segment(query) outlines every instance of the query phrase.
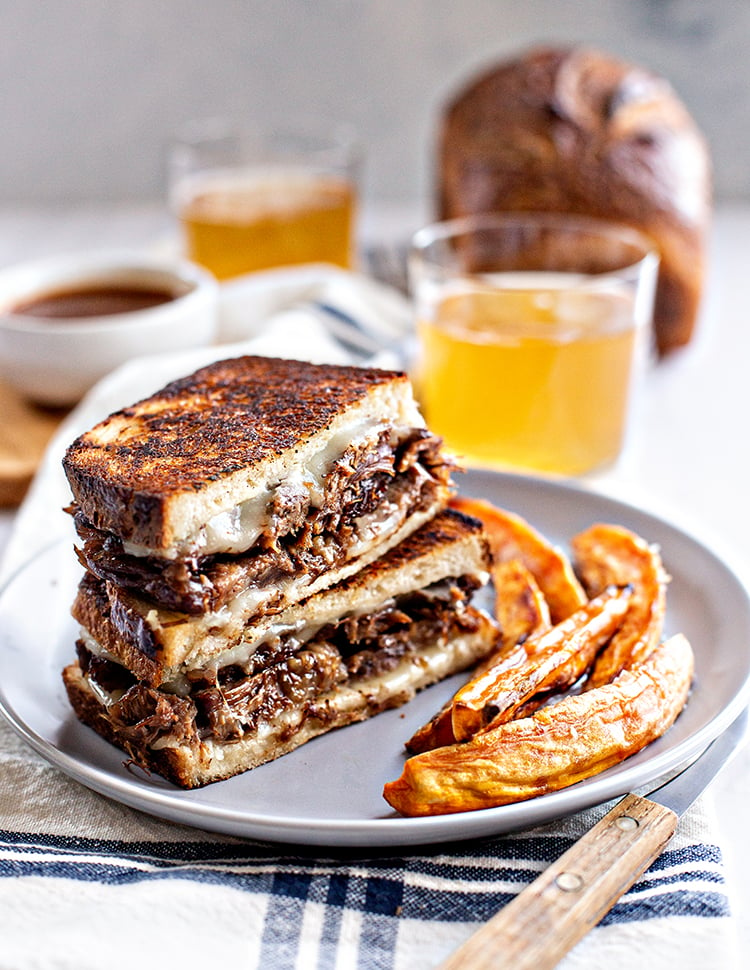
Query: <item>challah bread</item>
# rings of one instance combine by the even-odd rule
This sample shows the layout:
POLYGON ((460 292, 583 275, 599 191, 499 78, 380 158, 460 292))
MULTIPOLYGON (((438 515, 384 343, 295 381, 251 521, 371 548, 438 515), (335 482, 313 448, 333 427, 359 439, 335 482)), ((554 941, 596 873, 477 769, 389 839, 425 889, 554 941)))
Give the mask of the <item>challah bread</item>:
POLYGON ((532 210, 571 212, 624 222, 648 234, 656 243, 661 259, 654 319, 655 343, 660 354, 687 343, 693 331, 704 278, 706 238, 711 209, 711 175, 709 151, 699 129, 666 80, 646 70, 590 49, 537 48, 498 66, 469 82, 442 110, 436 170, 438 216, 444 220, 482 212, 532 210))

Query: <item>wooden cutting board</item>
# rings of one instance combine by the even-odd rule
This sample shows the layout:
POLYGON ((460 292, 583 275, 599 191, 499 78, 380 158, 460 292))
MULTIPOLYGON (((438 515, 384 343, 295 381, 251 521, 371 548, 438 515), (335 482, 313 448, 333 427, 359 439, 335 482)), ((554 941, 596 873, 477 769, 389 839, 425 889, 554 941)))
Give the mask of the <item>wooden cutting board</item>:
POLYGON ((13 507, 20 503, 37 468, 49 440, 65 416, 65 411, 44 409, 25 401, 15 390, 0 382, 0 507, 13 507))

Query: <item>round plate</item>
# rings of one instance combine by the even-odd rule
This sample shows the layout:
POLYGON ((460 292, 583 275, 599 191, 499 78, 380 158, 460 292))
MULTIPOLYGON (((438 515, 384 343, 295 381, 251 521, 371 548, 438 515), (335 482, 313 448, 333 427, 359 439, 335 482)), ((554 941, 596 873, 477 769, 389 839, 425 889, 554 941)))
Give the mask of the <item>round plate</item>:
POLYGON ((77 721, 68 705, 60 674, 73 657, 76 626, 69 613, 80 571, 68 540, 50 547, 17 573, 0 594, 0 707, 13 726, 44 758, 90 788, 120 802, 162 818, 231 835, 296 844, 348 847, 382 847, 433 843, 494 835, 551 821, 636 789, 647 790, 695 758, 747 706, 750 683, 750 597, 739 577, 708 546, 661 519, 626 504, 570 485, 490 472, 472 472, 462 476, 461 491, 520 513, 552 540, 565 548, 570 537, 597 520, 623 524, 659 546, 671 577, 665 634, 685 633, 696 654, 696 677, 689 703, 670 731, 643 751, 599 775, 564 790, 516 804, 462 814, 410 819, 396 815, 382 798, 383 784, 401 775, 404 741, 441 706, 464 678, 454 678, 425 691, 406 706, 317 739, 274 762, 228 780, 188 792, 126 766, 124 755, 77 721))

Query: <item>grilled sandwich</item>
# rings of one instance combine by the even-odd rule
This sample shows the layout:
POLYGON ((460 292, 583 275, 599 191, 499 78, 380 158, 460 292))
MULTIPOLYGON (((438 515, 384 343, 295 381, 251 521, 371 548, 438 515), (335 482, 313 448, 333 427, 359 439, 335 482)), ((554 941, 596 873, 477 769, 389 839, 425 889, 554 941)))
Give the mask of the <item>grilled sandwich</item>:
POLYGON ((200 639, 220 628, 230 636, 259 613, 306 597, 357 571, 431 518, 449 495, 451 463, 440 450, 440 441, 426 429, 406 376, 395 372, 248 357, 211 364, 132 407, 121 410, 77 439, 65 454, 64 467, 75 500, 71 508, 81 542, 79 553, 85 567, 120 591, 132 593, 131 611, 139 611, 155 637, 175 625, 175 614, 198 617, 194 627, 183 624, 188 651, 200 639))
POLYGON ((480 522, 447 509, 453 464, 424 423, 405 374, 374 369, 318 365, 254 356, 214 363, 106 419, 73 442, 64 458, 78 539, 77 554, 85 569, 72 610, 81 627, 76 659, 63 673, 75 714, 139 763, 187 789, 228 777, 278 757, 317 735, 406 701, 417 690, 470 665, 493 647, 497 631, 492 621, 469 604, 472 592, 488 578, 488 549, 480 522))
POLYGON ((145 769, 156 771, 184 789, 226 778, 279 757, 316 736, 409 701, 416 691, 474 664, 494 648, 499 631, 491 618, 471 605, 471 596, 488 578, 489 550, 479 521, 446 509, 406 540, 352 576, 276 614, 267 614, 244 629, 241 639, 218 652, 212 649, 178 661, 167 651, 143 652, 135 639, 125 640, 114 623, 103 581, 90 574, 82 582, 75 611, 82 622, 76 660, 63 671, 65 684, 76 715, 145 769))

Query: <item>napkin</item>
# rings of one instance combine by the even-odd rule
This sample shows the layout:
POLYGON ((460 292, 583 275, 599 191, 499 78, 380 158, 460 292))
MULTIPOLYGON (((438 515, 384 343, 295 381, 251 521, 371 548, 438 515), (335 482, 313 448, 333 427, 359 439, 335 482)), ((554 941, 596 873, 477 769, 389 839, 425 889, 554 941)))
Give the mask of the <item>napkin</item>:
MULTIPOLYGON (((435 966, 564 851, 612 806, 604 806, 534 829, 497 838, 406 849, 341 851, 261 844, 161 821, 94 793, 43 760, 0 717, 0 970, 95 970, 154 966, 163 960, 182 968, 228 965, 269 970, 314 968, 420 970, 435 966)), ((54 537, 73 535, 69 517, 60 512, 69 495, 59 462, 68 443, 95 421, 213 359, 247 353, 273 354, 315 361, 400 364, 409 359, 409 305, 400 294, 363 276, 320 266, 245 277, 223 287, 218 347, 139 359, 120 368, 97 385, 68 417, 51 445, 20 511, 0 571, 1 583, 54 537)), ((702 799, 685 815, 671 844, 605 918, 559 965, 562 969, 647 967, 651 970, 730 968, 737 965, 723 861, 709 799, 702 799)))

